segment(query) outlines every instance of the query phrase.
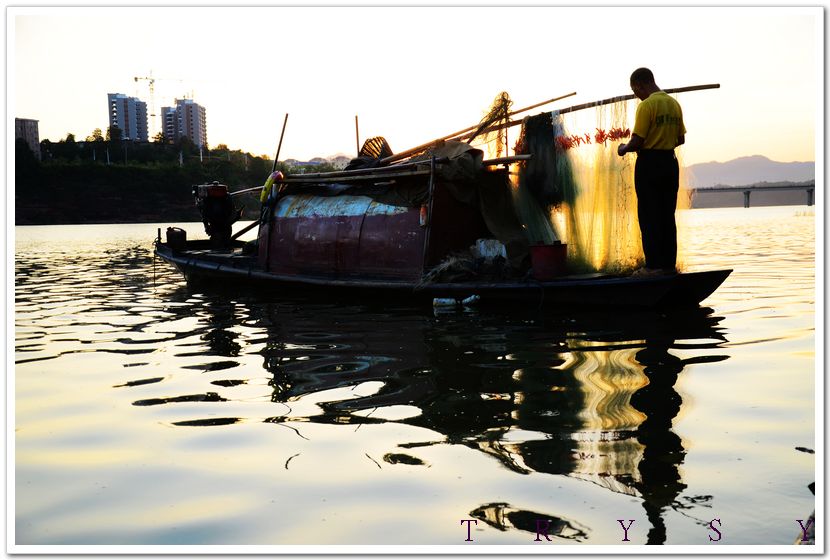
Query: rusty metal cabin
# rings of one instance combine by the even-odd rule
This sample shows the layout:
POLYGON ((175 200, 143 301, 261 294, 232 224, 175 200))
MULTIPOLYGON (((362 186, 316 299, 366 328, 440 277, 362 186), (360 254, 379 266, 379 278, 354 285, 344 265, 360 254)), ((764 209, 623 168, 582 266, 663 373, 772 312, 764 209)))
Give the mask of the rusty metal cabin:
MULTIPOLYGON (((287 177, 271 195, 265 205, 265 217, 259 229, 258 258, 262 270, 274 274, 417 284, 425 273, 453 253, 466 250, 479 239, 497 237, 488 227, 484 206, 496 200, 509 201, 510 193, 506 169, 489 167, 481 158, 481 152, 468 147, 452 157, 435 156, 425 161, 372 169, 287 177), (491 196, 494 190, 502 191, 495 197, 491 196), (482 194, 482 189, 490 191, 490 195, 482 194)), ((506 210, 513 215, 514 227, 513 235, 522 235, 511 204, 506 210)), ((505 229, 501 223, 497 230, 505 229)))

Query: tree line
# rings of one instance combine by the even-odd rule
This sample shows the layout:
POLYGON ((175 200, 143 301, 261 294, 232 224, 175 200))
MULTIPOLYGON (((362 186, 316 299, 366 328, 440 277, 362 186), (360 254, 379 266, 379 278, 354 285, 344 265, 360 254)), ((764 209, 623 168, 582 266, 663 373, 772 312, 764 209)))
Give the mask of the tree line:
MULTIPOLYGON (((42 140, 39 160, 24 140, 17 139, 15 147, 15 224, 120 223, 200 220, 192 195, 192 186, 216 180, 227 185, 231 191, 263 185, 273 167, 273 160, 263 155, 257 156, 219 144, 214 148, 197 146, 186 137, 173 142, 159 133, 150 143, 124 139, 118 127, 109 127, 105 133, 97 128, 83 141, 78 141, 71 132, 58 142, 42 140)), ((244 207, 246 219, 254 219, 260 210, 256 192, 235 197, 236 204, 244 207)), ((331 164, 291 167, 279 161, 275 168, 288 174, 335 170, 331 164)))

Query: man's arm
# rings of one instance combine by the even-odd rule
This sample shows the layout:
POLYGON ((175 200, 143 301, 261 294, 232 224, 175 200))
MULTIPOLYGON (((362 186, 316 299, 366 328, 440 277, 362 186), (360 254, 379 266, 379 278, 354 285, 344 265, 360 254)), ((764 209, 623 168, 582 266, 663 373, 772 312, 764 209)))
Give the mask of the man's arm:
POLYGON ((632 134, 631 139, 628 143, 624 144, 620 144, 618 148, 618 155, 621 156, 628 152, 635 152, 642 148, 644 144, 644 139, 636 134, 632 134))
POLYGON ((678 138, 677 143, 675 147, 679 146, 685 143, 685 136, 684 134, 680 134, 678 138))

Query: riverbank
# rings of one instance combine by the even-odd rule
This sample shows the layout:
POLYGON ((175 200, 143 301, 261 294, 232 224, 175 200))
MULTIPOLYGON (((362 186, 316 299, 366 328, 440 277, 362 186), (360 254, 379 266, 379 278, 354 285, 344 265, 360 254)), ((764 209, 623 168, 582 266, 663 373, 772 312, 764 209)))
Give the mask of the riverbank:
MULTIPOLYGON (((251 170, 241 172, 221 162, 213 162, 207 166, 141 165, 55 164, 32 166, 15 170, 15 225, 41 225, 106 223, 177 222, 200 221, 200 215, 195 206, 192 191, 193 185, 216 180, 228 184, 232 191, 264 182, 268 170, 257 173, 251 170)), ((248 193, 235 198, 236 205, 244 208, 243 219, 255 219, 258 215, 259 202, 255 193, 248 193)))

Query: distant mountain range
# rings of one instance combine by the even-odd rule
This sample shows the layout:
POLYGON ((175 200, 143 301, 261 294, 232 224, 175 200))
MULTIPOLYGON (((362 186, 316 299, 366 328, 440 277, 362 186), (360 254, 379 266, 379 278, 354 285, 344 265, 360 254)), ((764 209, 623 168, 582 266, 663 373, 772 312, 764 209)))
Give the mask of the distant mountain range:
POLYGON ((782 182, 802 182, 815 180, 815 162, 775 162, 764 156, 755 155, 739 158, 725 162, 710 162, 690 165, 685 168, 688 186, 695 188, 705 188, 719 185, 728 186, 742 186, 765 182, 769 183, 782 182))

